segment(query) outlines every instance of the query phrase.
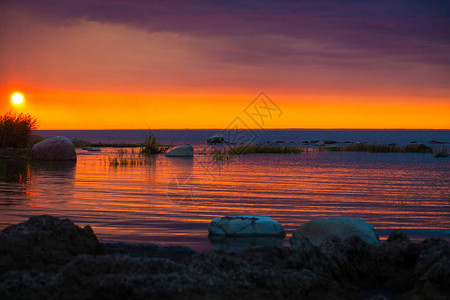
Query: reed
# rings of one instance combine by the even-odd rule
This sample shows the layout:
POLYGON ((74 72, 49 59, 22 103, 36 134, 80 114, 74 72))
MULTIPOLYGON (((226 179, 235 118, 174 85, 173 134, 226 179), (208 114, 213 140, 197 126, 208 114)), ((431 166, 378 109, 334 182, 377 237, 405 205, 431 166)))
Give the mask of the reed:
POLYGON ((151 155, 165 153, 172 147, 171 145, 167 146, 168 145, 164 145, 157 141, 156 137, 154 136, 153 135, 151 131, 149 131, 145 139, 143 148, 141 149, 141 153, 143 154, 147 154, 151 155))
POLYGON ((328 146, 330 147, 319 148, 319 151, 332 151, 355 152, 359 152, 382 153, 432 153, 432 148, 422 144, 413 144, 403 147, 395 145, 372 144, 358 143, 348 145, 344 146, 328 146))
POLYGON ((256 153, 279 154, 298 154, 304 152, 303 148, 295 146, 286 146, 264 145, 237 145, 239 146, 234 146, 227 149, 226 152, 229 154, 234 155, 251 154, 256 153))
POLYGON ((32 132, 38 128, 38 123, 36 118, 31 116, 32 115, 22 113, 18 114, 12 113, 11 111, 0 116, 0 147, 9 147, 18 148, 30 146, 32 139, 32 132))
POLYGON ((108 156, 106 163, 113 167, 124 166, 132 166, 151 165, 152 163, 152 159, 147 156, 143 155, 133 155, 135 154, 125 156, 124 154, 126 154, 126 149, 125 151, 121 151, 115 156, 108 156))

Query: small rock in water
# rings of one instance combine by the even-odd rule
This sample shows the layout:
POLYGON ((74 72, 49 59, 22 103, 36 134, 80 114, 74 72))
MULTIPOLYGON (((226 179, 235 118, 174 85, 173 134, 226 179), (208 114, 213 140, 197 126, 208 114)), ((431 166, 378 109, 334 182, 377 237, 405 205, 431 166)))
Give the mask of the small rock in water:
POLYGON ((223 143, 224 141, 224 136, 222 134, 219 134, 212 136, 207 139, 207 143, 210 144, 214 144, 223 143))
POLYGON ((192 146, 188 145, 180 147, 179 147, 172 150, 168 152, 165 156, 168 157, 193 157, 194 155, 194 150, 192 146))
POLYGON ((405 147, 405 152, 418 153, 432 153, 432 148, 429 147, 423 144, 410 144, 405 147))
POLYGON ((101 151, 101 148, 97 147, 83 147, 82 150, 97 152, 101 151))
POLYGON ((324 144, 336 144, 337 142, 338 141, 330 140, 326 140, 325 139, 324 144))
POLYGON ((283 237, 285 236, 285 232, 281 224, 270 217, 262 216, 229 216, 225 217, 219 217, 212 220, 209 225, 208 230, 210 235, 239 236, 276 236, 283 237))

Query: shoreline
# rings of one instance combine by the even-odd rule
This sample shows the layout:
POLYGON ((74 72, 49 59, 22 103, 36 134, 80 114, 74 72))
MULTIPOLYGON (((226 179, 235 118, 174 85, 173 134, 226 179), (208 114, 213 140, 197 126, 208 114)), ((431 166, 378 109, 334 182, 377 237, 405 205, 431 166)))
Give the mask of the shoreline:
POLYGON ((229 252, 214 250, 197 252, 185 247, 163 247, 156 245, 133 245, 122 243, 99 243, 92 229, 88 226, 81 228, 68 219, 59 219, 49 216, 39 216, 22 223, 8 227, 0 233, 0 299, 34 299, 38 298, 53 299, 146 299, 150 298, 191 299, 228 299, 232 298, 289 299, 305 298, 311 299, 446 299, 450 293, 450 243, 441 239, 431 238, 415 244, 401 231, 393 231, 385 242, 372 246, 356 236, 341 240, 337 238, 326 239, 319 247, 303 242, 294 247, 263 247, 249 248, 239 252, 229 252))

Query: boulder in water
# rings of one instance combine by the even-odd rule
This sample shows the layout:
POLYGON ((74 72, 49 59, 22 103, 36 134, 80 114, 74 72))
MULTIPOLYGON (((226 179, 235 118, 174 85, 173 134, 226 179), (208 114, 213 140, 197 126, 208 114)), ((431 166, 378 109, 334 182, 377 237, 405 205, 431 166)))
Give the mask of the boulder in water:
POLYGON ((180 147, 178 147, 168 152, 165 156, 168 157, 193 157, 194 155, 194 150, 192 146, 188 145, 180 147))
POLYGON ((274 236, 283 237, 285 236, 285 232, 281 224, 270 217, 262 216, 228 216, 226 217, 219 217, 212 220, 209 225, 208 230, 210 235, 218 235, 239 237, 240 236, 250 236, 254 237, 259 236, 274 236))
POLYGON ((71 140, 65 137, 61 136, 56 136, 44 140, 35 144, 32 148, 31 152, 32 158, 36 160, 57 161, 73 161, 77 160, 75 148, 71 140))
POLYGON ((291 242, 292 246, 296 246, 301 241, 305 239, 309 240, 314 246, 320 246, 323 241, 336 237, 343 240, 356 235, 369 244, 380 244, 378 237, 375 232, 373 226, 358 218, 340 217, 333 217, 331 218, 322 218, 314 219, 303 224, 294 232, 291 238, 291 242))

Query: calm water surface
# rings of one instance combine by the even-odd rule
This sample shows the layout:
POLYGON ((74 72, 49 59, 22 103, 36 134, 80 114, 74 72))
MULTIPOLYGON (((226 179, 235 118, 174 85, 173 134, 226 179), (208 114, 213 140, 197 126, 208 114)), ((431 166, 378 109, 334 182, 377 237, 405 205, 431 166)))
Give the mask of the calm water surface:
MULTIPOLYGON (((450 240, 450 159, 437 159, 431 154, 382 154, 360 153, 310 152, 295 155, 257 154, 235 157, 229 161, 220 163, 214 161, 207 155, 198 152, 194 159, 156 157, 147 164, 135 166, 109 166, 108 157, 117 156, 118 149, 105 148, 99 153, 77 150, 79 160, 75 163, 34 163, 30 164, 2 163, 0 167, 0 229, 12 224, 24 221, 31 215, 48 214, 73 220, 80 226, 91 225, 101 241, 108 242, 119 241, 137 243, 156 243, 164 245, 186 245, 198 250, 211 248, 207 235, 207 225, 216 216, 249 214, 271 216, 282 224, 288 233, 287 240, 294 229, 307 220, 319 217, 345 216, 362 218, 373 225, 381 239, 385 238, 394 229, 403 229, 415 240, 433 236, 439 236, 450 240)), ((129 148, 125 157, 134 157, 129 148)))

